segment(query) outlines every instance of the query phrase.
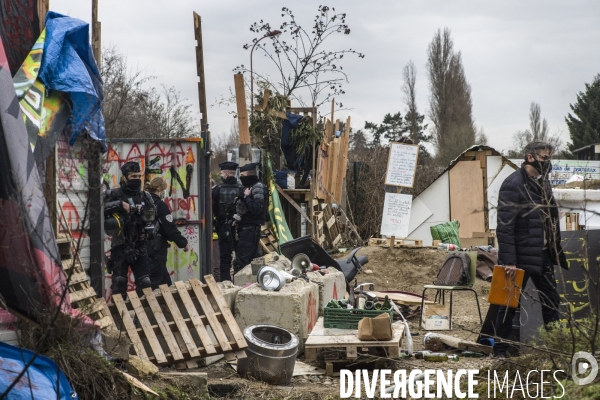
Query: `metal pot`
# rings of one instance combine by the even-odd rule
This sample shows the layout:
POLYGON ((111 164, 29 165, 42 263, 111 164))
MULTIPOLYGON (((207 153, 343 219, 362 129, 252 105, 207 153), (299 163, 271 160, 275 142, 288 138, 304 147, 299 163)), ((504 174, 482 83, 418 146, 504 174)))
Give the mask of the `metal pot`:
POLYGON ((293 372, 298 351, 298 338, 294 334, 283 328, 271 325, 251 325, 244 329, 243 333, 249 347, 245 349, 247 358, 238 359, 237 368, 238 374, 242 377, 250 377, 273 385, 288 384, 293 376, 293 372))

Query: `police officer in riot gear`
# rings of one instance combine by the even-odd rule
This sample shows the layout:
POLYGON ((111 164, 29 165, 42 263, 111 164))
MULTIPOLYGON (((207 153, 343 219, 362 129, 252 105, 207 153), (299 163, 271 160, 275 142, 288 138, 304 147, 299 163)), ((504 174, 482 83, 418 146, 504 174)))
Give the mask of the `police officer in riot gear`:
POLYGON ((215 225, 218 236, 218 240, 220 255, 220 276, 219 281, 231 280, 232 252, 235 251, 236 242, 235 237, 235 232, 233 228, 234 216, 236 213, 236 199, 243 197, 243 186, 237 182, 236 171, 239 164, 232 162, 224 162, 219 165, 221 172, 221 177, 222 183, 212 188, 212 208, 215 219, 215 225))
POLYGON ((104 212, 105 218, 104 227, 107 234, 112 237, 110 258, 107 262, 107 267, 112 274, 112 293, 125 295, 128 281, 128 267, 132 269, 135 279, 137 295, 143 295, 142 289, 151 286, 150 275, 150 266, 145 242, 152 237, 157 227, 155 206, 150 194, 141 190, 143 174, 138 162, 127 162, 121 166, 122 177, 121 187, 105 191, 105 199, 104 212))
POLYGON ((189 249, 188 240, 182 235, 173 222, 173 218, 168 205, 163 201, 167 187, 167 181, 161 176, 156 176, 144 187, 151 195, 157 210, 157 219, 159 222, 159 227, 153 239, 147 241, 147 248, 150 261, 151 275, 150 273, 151 286, 153 290, 164 284, 171 286, 172 282, 166 266, 168 249, 170 248, 169 241, 173 242, 186 253, 189 249))
POLYGON ((257 175, 256 164, 252 163, 240 167, 240 180, 244 188, 243 195, 240 203, 244 206, 240 212, 245 208, 248 211, 240 213, 241 219, 235 223, 237 228, 238 242, 236 248, 236 258, 234 262, 234 272, 236 273, 251 262, 257 255, 261 231, 261 226, 265 224, 268 206, 268 189, 259 179, 257 175))

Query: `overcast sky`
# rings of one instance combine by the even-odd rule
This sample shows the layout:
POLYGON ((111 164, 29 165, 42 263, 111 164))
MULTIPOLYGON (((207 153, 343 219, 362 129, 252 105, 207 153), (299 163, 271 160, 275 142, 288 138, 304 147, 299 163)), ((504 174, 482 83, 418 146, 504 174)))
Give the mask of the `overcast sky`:
MULTIPOLYGON (((561 131, 564 140, 568 141, 568 130, 564 120, 578 92, 600 72, 600 0, 548 0, 530 1, 508 0, 489 2, 458 0, 384 0, 372 1, 346 0, 326 3, 345 13, 352 33, 332 41, 332 49, 353 48, 365 54, 365 59, 348 58, 343 65, 349 77, 345 95, 339 99, 351 110, 338 112, 335 118, 351 115, 353 128, 362 128, 365 121, 380 122, 385 114, 404 110, 401 69, 412 59, 417 68, 417 99, 420 112, 427 113, 429 96, 426 72, 426 49, 437 29, 447 27, 451 29, 456 50, 461 51, 466 76, 472 87, 473 113, 477 126, 482 127, 489 138, 489 144, 499 150, 508 149, 513 132, 528 127, 528 112, 531 101, 538 102, 552 132, 561 131)), ((152 83, 173 86, 198 110, 192 11, 198 12, 202 18, 207 98, 210 105, 221 96, 228 96, 233 84, 233 68, 241 64, 249 65, 249 52, 241 47, 255 36, 248 30, 251 23, 263 19, 275 26, 281 22, 281 7, 291 7, 300 23, 310 24, 321 1, 306 0, 300 3, 265 0, 242 1, 238 0, 204 1, 178 0, 100 0, 99 17, 102 24, 102 46, 114 46, 127 57, 132 69, 140 69, 158 78, 152 83)), ((50 0, 51 10, 89 21, 91 17, 91 0, 50 0)), ((230 130, 233 108, 214 106, 207 111, 212 135, 220 135, 230 130)), ((255 51, 253 68, 258 72, 268 71, 268 60, 255 51)))

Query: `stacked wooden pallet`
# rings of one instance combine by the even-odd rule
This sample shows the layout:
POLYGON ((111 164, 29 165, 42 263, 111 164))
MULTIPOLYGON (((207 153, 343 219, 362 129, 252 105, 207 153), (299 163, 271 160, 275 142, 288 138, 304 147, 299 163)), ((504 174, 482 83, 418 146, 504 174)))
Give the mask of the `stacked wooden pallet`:
POLYGON ((128 292, 128 300, 124 300, 121 295, 113 295, 114 304, 110 307, 117 325, 124 328, 132 343, 135 354, 158 365, 166 365, 224 353, 226 359, 245 358, 246 341, 212 275, 207 275, 205 279, 206 285, 194 278, 187 282, 175 282, 174 286, 161 285, 158 291, 153 291, 149 288, 144 289, 144 296, 140 297, 134 292, 128 292))
POLYGON ((324 200, 329 203, 334 202, 340 204, 342 196, 343 182, 346 177, 350 130, 350 117, 348 117, 345 124, 344 130, 340 132, 340 121, 326 120, 324 125, 325 129, 323 140, 320 146, 317 150, 318 155, 317 180, 317 198, 324 200))
POLYGON ((332 376, 334 370, 338 370, 340 364, 345 366, 357 360, 359 357, 370 356, 392 359, 398 358, 400 354, 400 348, 404 331, 403 325, 397 323, 393 324, 394 330, 394 335, 391 341, 362 341, 358 339, 358 334, 357 330, 340 329, 332 329, 324 328, 322 316, 317 321, 305 344, 305 355, 306 361, 321 361, 325 363, 327 375, 332 376))

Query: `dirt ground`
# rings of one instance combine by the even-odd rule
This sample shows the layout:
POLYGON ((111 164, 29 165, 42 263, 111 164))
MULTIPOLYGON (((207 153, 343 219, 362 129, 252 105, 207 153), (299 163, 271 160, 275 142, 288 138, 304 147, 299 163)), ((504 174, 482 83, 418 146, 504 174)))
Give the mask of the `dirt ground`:
MULTIPOLYGON (((400 290, 421 294, 424 284, 431 284, 448 252, 430 248, 400 248, 392 249, 372 246, 364 247, 358 254, 369 256, 369 262, 358 277, 358 283, 373 283, 376 290, 400 290)), ((340 387, 339 378, 331 378, 324 375, 295 377, 287 387, 276 387, 239 378, 234 370, 224 360, 200 370, 208 374, 209 391, 213 398, 250 399, 339 399, 340 387)), ((453 330, 444 332, 464 339, 475 340, 480 328, 479 318, 473 294, 467 291, 454 294, 453 307, 453 330)), ((440 369, 476 368, 481 369, 490 365, 490 358, 461 358, 458 362, 440 363, 430 363, 420 360, 410 359, 403 361, 388 361, 385 365, 392 370, 399 369, 427 368, 440 369)), ((413 340, 415 350, 423 349, 422 339, 426 331, 418 329, 419 321, 418 315, 409 319, 409 325, 413 340)), ((479 295, 482 314, 484 318, 488 308, 487 297, 490 284, 477 278, 475 288, 479 295)), ((427 295, 432 300, 435 293, 431 291, 427 295)), ((173 395, 173 399, 184 398, 173 395)), ((159 384, 151 381, 150 386, 159 384)), ((342 258, 344 254, 333 257, 342 258)), ((298 360, 305 360, 302 355, 298 360)))

